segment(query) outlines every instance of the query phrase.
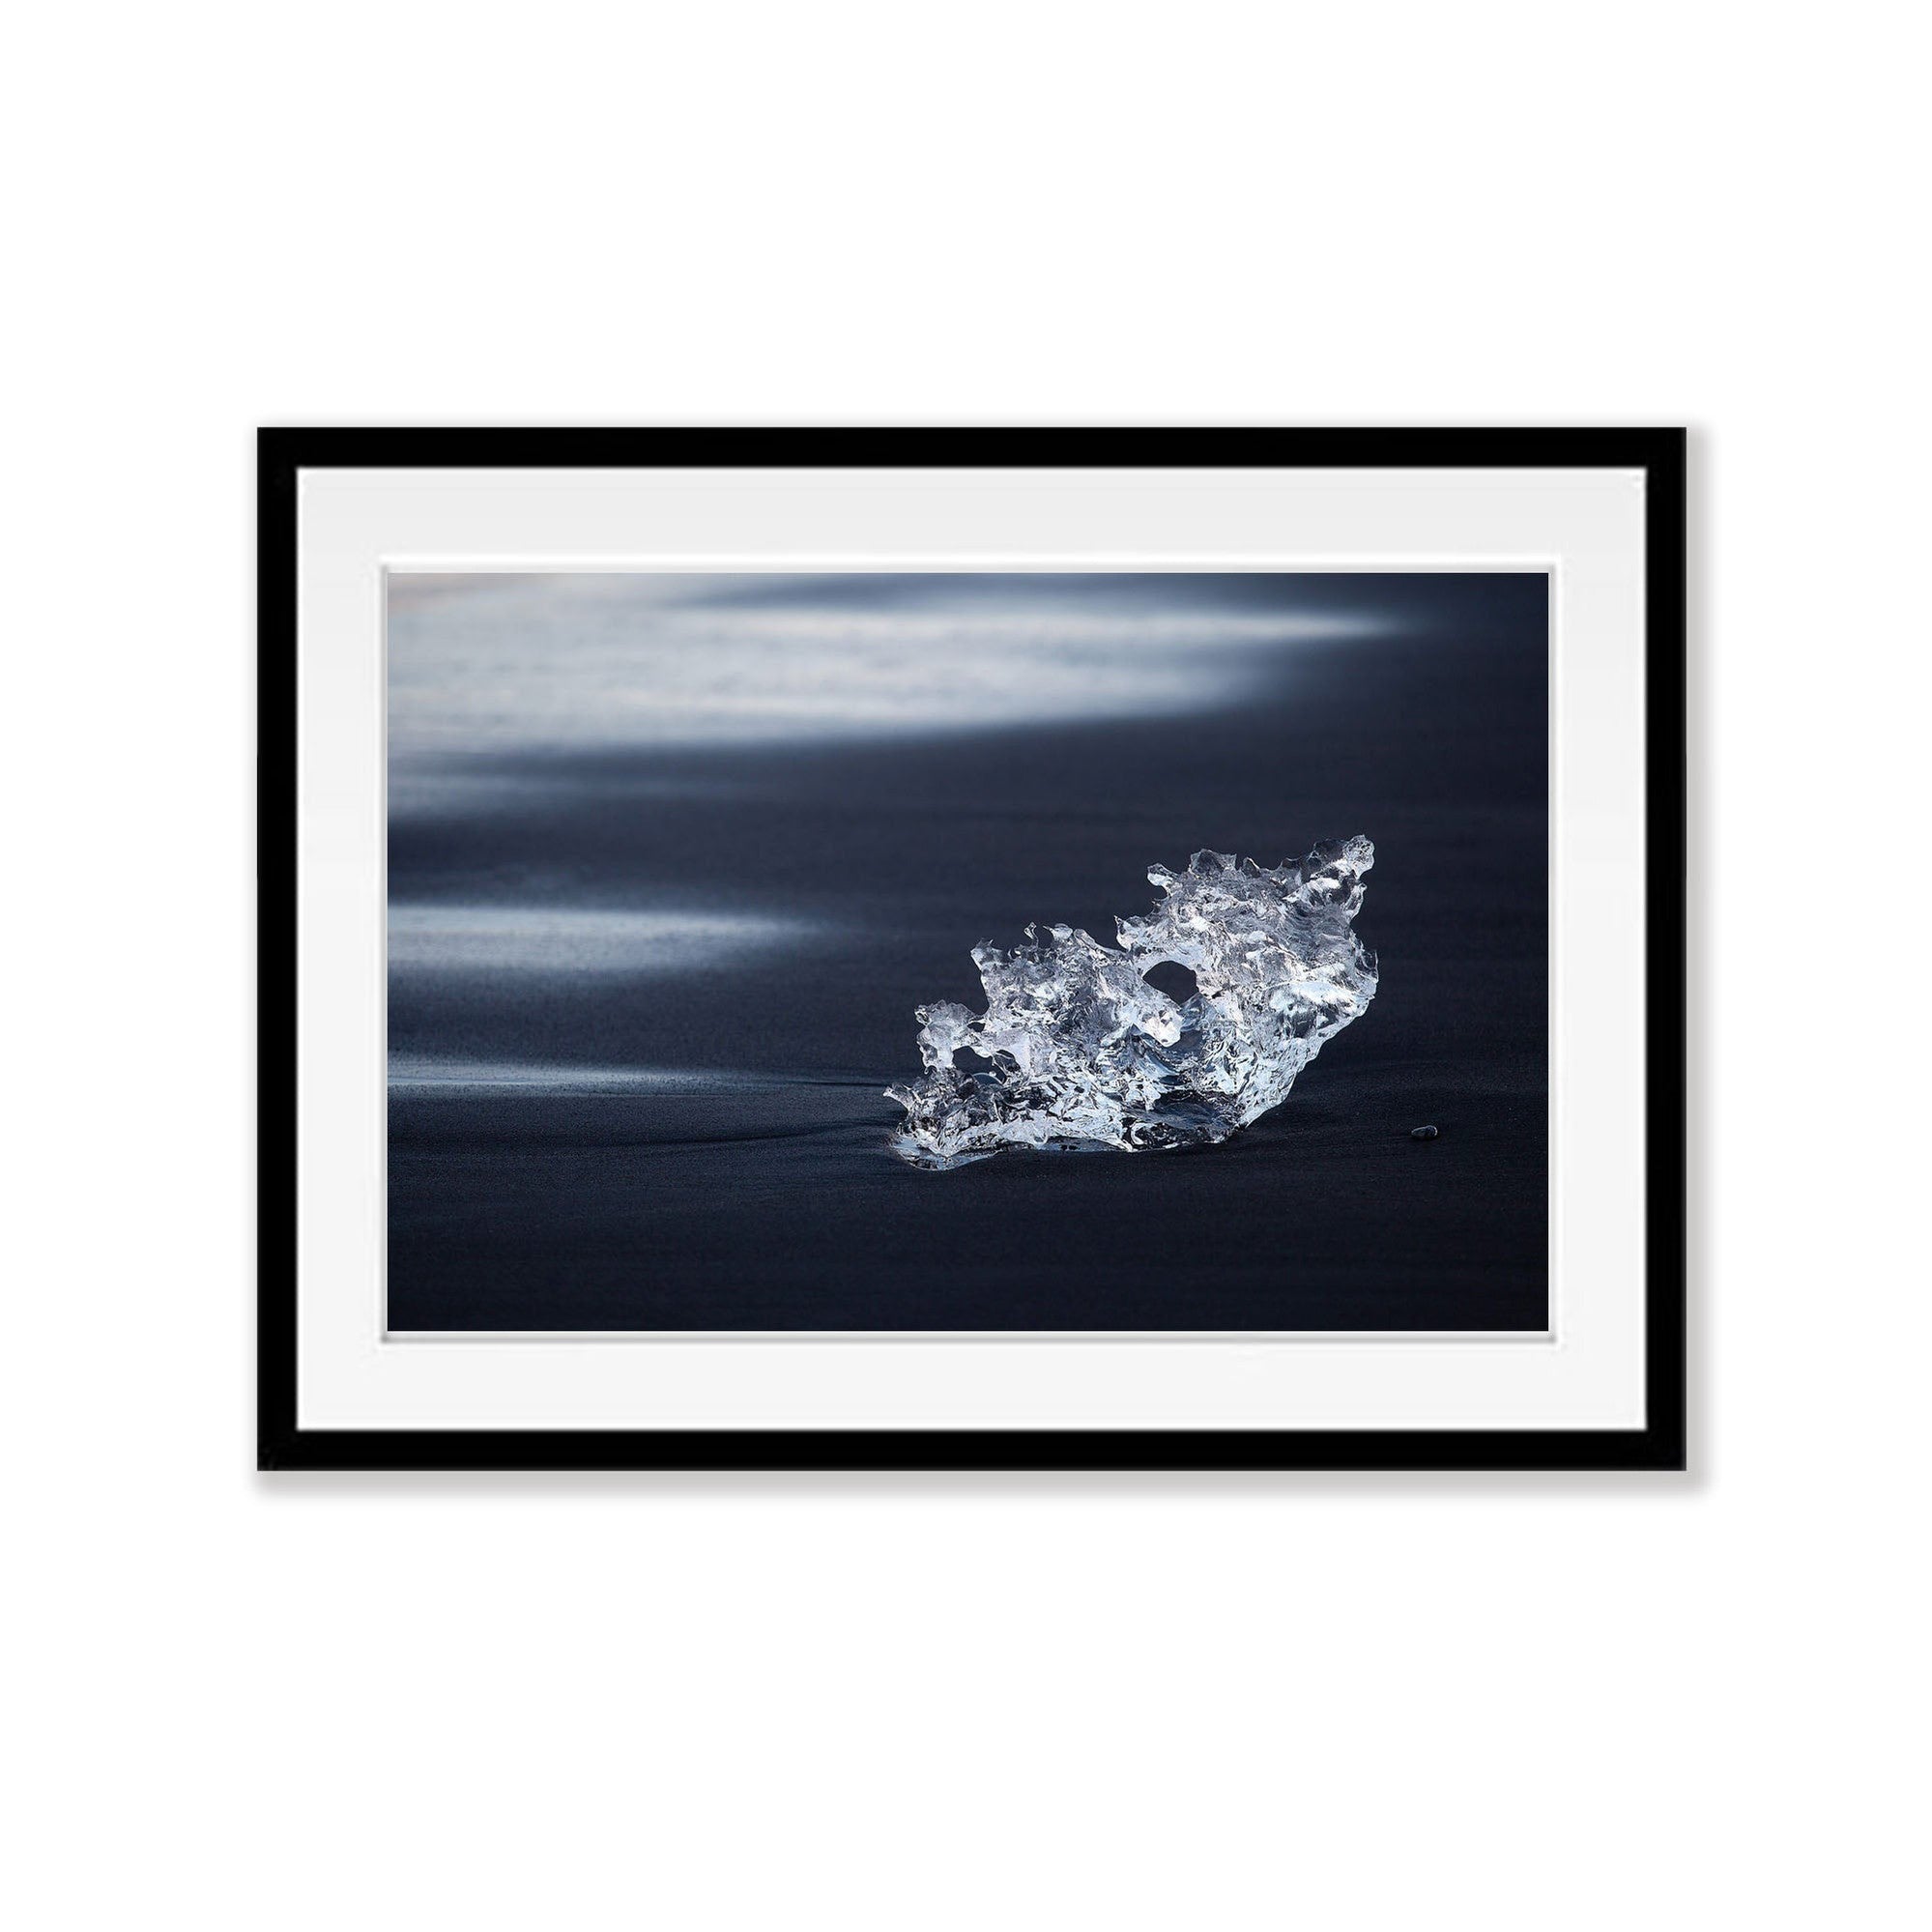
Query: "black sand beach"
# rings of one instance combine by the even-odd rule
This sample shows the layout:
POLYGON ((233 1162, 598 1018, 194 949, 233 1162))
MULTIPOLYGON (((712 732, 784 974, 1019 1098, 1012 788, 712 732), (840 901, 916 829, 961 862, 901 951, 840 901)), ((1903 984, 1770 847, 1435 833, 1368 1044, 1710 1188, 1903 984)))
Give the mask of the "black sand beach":
POLYGON ((1344 592, 1403 617, 1390 634, 1282 649, 1256 692, 1216 712, 799 743, 521 751, 477 764, 520 799, 514 809, 418 813, 391 823, 391 905, 692 908, 694 915, 796 920, 796 940, 678 971, 392 972, 389 1289, 390 1329, 1540 1329, 1546 1325, 1545 609, 1542 576, 1344 579, 1344 592), (912 1008, 938 997, 983 1004, 967 949, 981 938, 1015 944, 1028 921, 1066 921, 1111 938, 1112 917, 1152 904, 1145 869, 1207 846, 1274 862, 1355 831, 1378 848, 1359 930, 1381 963, 1375 1001, 1302 1076, 1287 1103, 1229 1144, 1186 1155, 1001 1156, 943 1174, 911 1169, 885 1149, 898 1110, 879 1089, 917 1071, 912 1008), (550 1071, 455 1082, 409 1078, 416 1061, 550 1071))

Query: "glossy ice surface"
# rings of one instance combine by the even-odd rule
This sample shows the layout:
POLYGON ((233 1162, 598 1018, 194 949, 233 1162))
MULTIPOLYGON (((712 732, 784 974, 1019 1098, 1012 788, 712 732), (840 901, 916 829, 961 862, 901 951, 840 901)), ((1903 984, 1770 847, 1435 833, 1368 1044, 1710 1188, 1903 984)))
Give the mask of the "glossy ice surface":
POLYGON ((1146 918, 1119 918, 1117 947, 1063 925, 1027 928, 1027 943, 1008 952, 984 942, 972 950, 989 1004, 979 1017, 951 1002, 917 1009, 924 1078, 886 1090, 907 1111, 893 1148, 917 1167, 945 1169, 1013 1146, 1040 1149, 1167 1149, 1225 1139, 1285 1099, 1295 1079, 1323 1044, 1366 1010, 1377 985, 1376 963, 1352 931, 1374 852, 1369 838, 1358 836, 1318 846, 1304 858, 1270 869, 1208 850, 1196 853, 1183 874, 1155 864, 1147 876, 1166 897, 1146 918), (1168 962, 1192 974, 1196 990, 1176 1000, 1145 976, 1168 962), (988 1063, 975 1072, 955 1065, 963 1051, 988 1063))

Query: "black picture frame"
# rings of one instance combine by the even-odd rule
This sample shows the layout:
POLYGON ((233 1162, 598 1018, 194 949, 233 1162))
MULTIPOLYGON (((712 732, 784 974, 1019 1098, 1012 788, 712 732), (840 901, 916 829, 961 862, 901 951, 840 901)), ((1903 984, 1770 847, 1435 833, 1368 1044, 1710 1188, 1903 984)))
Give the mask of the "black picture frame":
POLYGON ((265 427, 258 437, 259 997, 258 1467, 263 1470, 1061 1471, 1426 1470, 1674 1471, 1687 1467, 1686 1053, 1686 892, 1687 434, 1680 428, 1040 429, 460 429, 265 427), (1227 1430, 497 1430, 303 1428, 298 1422, 296 1094, 296 664, 299 472, 322 467, 478 468, 764 467, 1610 468, 1644 472, 1647 877, 1645 1425, 1631 1429, 1227 1430))

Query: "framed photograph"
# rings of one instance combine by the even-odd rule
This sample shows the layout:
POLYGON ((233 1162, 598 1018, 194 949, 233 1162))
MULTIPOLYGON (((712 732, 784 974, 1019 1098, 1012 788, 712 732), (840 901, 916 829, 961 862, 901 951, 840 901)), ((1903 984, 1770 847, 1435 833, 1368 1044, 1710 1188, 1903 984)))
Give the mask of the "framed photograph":
POLYGON ((1685 438, 1680 430, 269 430, 260 433, 262 1201, 259 1463, 266 1469, 1679 1469, 1686 1459, 1684 1188, 1685 438))

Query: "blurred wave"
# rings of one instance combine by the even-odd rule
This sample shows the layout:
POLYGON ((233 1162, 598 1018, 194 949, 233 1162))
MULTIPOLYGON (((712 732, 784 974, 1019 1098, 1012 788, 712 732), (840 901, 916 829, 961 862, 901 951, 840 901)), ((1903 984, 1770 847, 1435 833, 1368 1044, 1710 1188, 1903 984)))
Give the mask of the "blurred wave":
POLYGON ((391 974, 417 972, 645 973, 688 971, 796 942, 810 929, 805 922, 782 917, 723 912, 499 904, 391 904, 389 908, 389 962, 391 974))
POLYGON ((447 805, 479 756, 533 750, 711 747, 866 738, 1211 710, 1238 701, 1274 674, 1276 646, 1357 638, 1388 628, 1387 613, 1294 595, 1295 579, 1264 602, 1227 588, 1254 585, 1254 576, 708 576, 657 572, 633 574, 392 574, 389 609, 389 711, 392 810, 447 805))

